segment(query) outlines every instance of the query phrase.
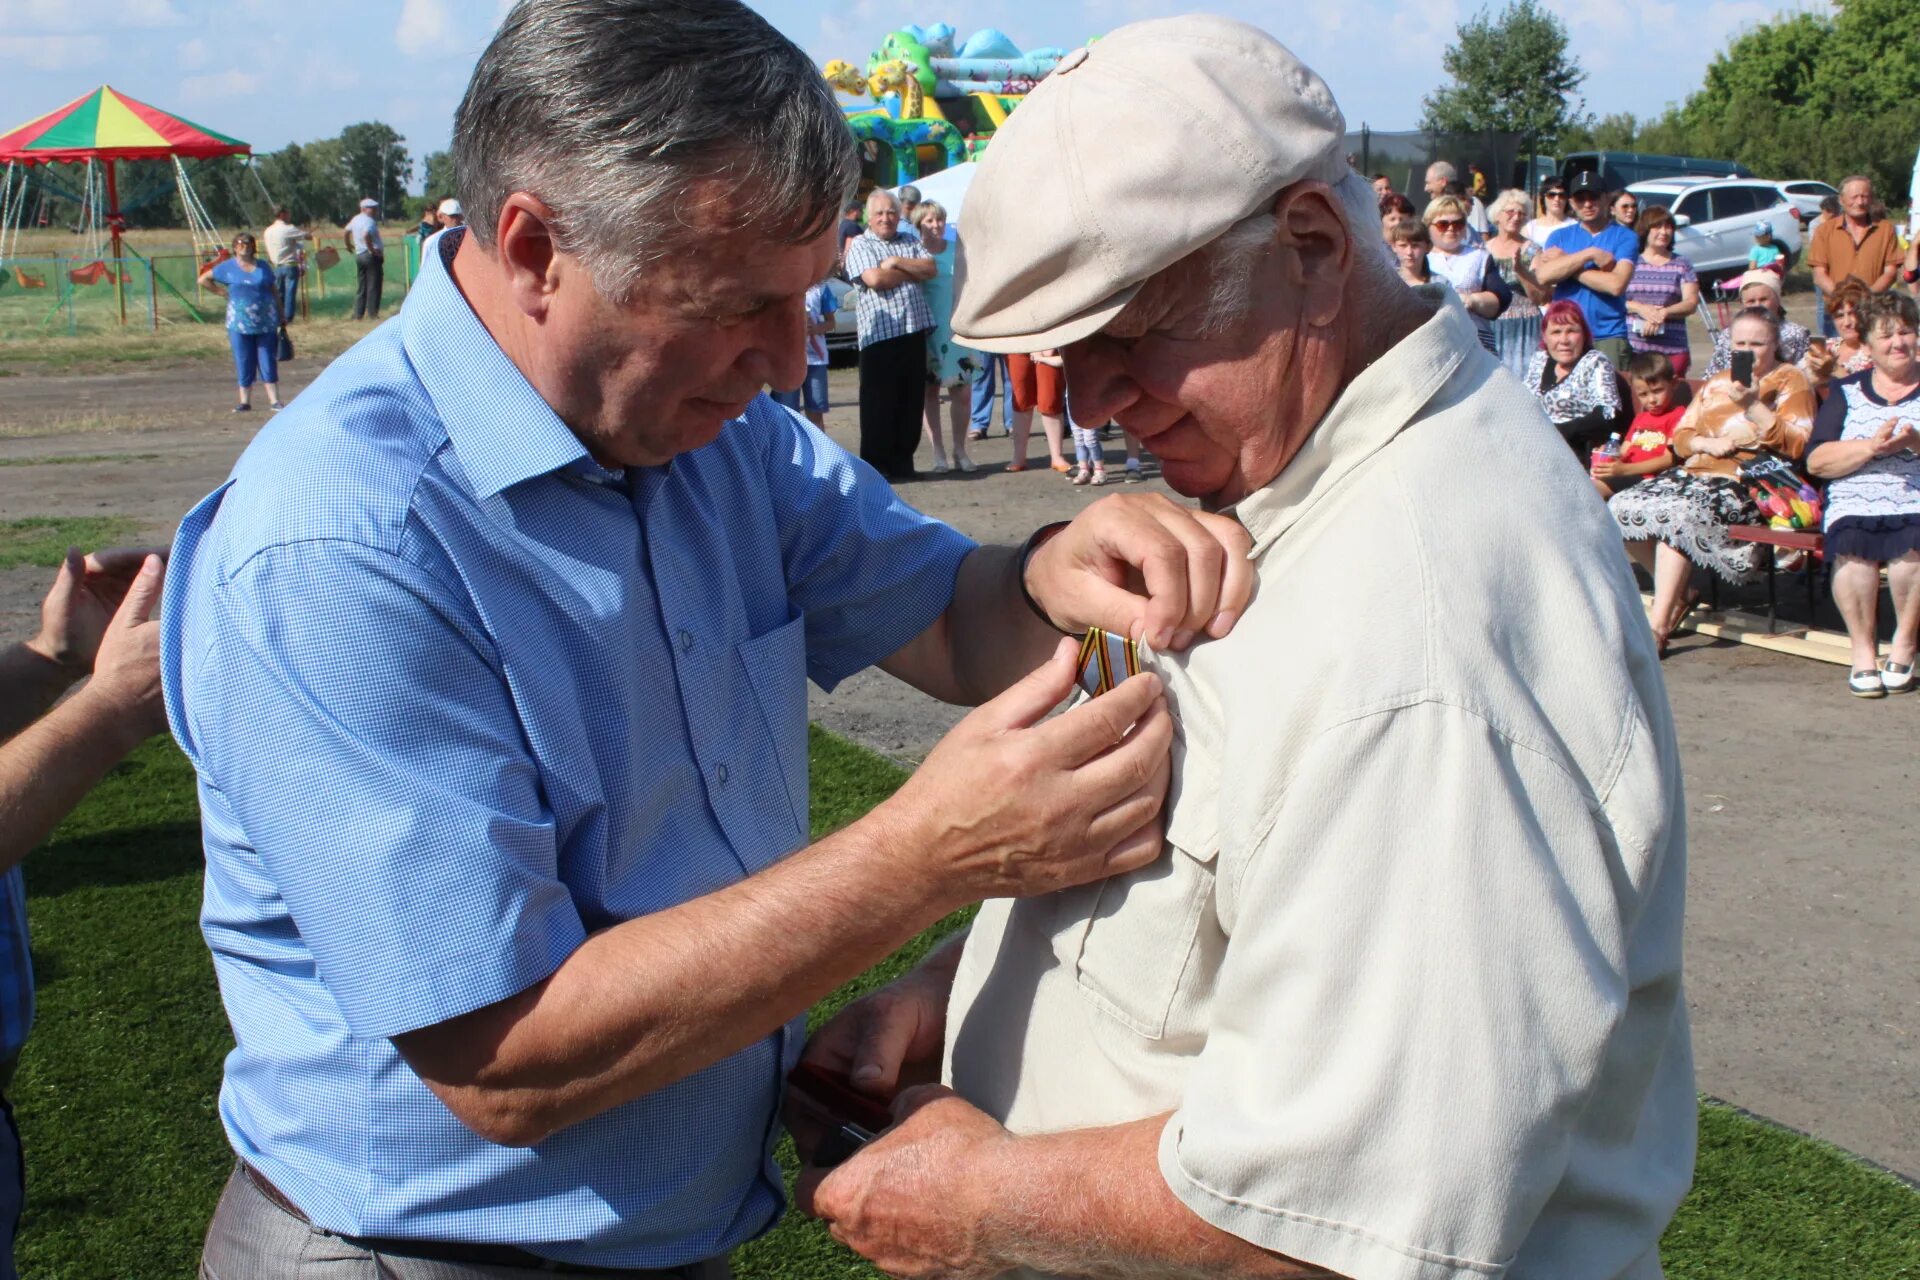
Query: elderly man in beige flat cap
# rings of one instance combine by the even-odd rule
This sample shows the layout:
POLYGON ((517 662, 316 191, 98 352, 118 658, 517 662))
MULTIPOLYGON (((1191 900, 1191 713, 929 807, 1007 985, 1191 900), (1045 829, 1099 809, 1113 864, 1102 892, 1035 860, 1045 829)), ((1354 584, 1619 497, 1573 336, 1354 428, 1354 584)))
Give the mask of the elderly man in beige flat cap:
POLYGON ((986 903, 966 938, 828 1024, 807 1052, 893 1104, 893 1124, 838 1168, 806 1171, 800 1199, 844 1241, 896 1275, 971 1277, 1018 1269, 1084 1276, 1337 1275, 1364 1280, 1653 1280, 1661 1233, 1691 1180, 1696 1104, 1680 968, 1686 832, 1674 729, 1641 604, 1604 507, 1531 398, 1478 344, 1471 319, 1450 293, 1407 289, 1377 247, 1370 191, 1342 162, 1343 121, 1322 81, 1257 29, 1197 16, 1131 25, 1063 61, 998 135, 970 190, 956 332, 987 351, 1063 348, 1074 415, 1118 421, 1156 451, 1174 488, 1234 517, 1250 532, 1257 591, 1234 633, 1181 654, 1150 654, 1178 717, 1164 856, 1146 869, 1040 899, 986 903))

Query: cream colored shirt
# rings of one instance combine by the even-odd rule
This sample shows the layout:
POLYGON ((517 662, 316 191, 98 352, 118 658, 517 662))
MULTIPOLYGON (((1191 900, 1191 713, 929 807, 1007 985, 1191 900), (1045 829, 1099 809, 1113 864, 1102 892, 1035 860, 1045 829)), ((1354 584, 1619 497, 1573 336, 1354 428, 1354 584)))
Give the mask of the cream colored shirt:
POLYGON ((1526 391, 1479 344, 1467 314, 1448 304, 1351 384, 1282 475, 1235 509, 1254 540, 1257 595, 1229 638, 1150 660, 1165 677, 1178 722, 1165 856, 1144 871, 1041 899, 987 903, 970 932, 950 1003, 946 1074, 951 1086, 1022 1134, 1109 1125, 1167 1113, 1159 1169, 1176 1195, 1204 1219, 1255 1244, 1360 1280, 1514 1276, 1547 1280, 1660 1277, 1656 1242, 1691 1180, 1696 1101, 1680 974, 1685 838, 1680 762, 1662 677, 1616 529, 1579 466, 1526 391))
POLYGON ((311 237, 309 233, 292 224, 275 220, 264 230, 263 237, 269 262, 276 268, 295 265, 298 252, 311 237))

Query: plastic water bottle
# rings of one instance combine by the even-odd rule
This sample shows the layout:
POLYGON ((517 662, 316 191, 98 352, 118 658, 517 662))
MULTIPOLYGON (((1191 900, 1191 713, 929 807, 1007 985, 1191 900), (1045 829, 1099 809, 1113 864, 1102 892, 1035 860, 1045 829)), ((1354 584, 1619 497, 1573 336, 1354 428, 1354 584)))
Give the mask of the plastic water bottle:
POLYGON ((1623 452, 1623 438, 1621 433, 1615 431, 1609 437, 1605 444, 1597 451, 1600 456, 1610 460, 1617 460, 1623 452))

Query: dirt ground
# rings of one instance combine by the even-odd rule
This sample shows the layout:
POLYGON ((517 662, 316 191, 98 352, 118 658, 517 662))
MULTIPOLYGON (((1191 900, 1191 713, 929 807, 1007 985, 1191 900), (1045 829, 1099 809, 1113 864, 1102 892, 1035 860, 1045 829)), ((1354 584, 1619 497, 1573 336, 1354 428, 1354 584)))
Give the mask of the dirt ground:
MULTIPOLYGON (((1920 1174, 1920 821, 1916 820, 1914 769, 1920 734, 1920 697, 1863 702, 1845 696, 1841 668, 1688 636, 1664 666, 1685 752, 1691 834, 1688 982, 1701 1090, 1838 1144, 1911 1176, 1920 1174)), ((107 454, 117 460, 65 465, 0 465, 0 511, 4 516, 118 514, 141 520, 146 537, 165 542, 182 513, 219 482, 266 414, 230 415, 225 368, 210 362, 108 374, 0 377, 0 460, 107 454)), ((982 471, 919 481, 903 490, 910 502, 983 540, 1012 541, 1111 490, 1075 489, 1044 468, 1005 475, 1010 445, 999 435, 974 449, 982 471)), ((812 700, 819 722, 905 762, 919 760, 959 714, 871 673, 812 700)), ((0 570, 0 636, 23 637, 33 625, 47 570, 0 570)), ((829 430, 845 444, 854 441, 853 374, 835 371, 829 430)), ((285 391, 295 392, 319 370, 304 361, 288 367, 285 391)), ((1110 475, 1120 475, 1116 439, 1110 475)))

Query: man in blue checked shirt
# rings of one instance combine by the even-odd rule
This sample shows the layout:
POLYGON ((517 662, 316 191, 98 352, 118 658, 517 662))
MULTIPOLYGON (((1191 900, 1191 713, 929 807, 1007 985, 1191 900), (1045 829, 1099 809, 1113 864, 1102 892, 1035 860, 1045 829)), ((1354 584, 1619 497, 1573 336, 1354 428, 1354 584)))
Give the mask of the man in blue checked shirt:
POLYGON ((208 1234, 201 1273, 216 1280, 344 1275, 725 1274, 727 1251, 769 1227, 784 1205, 771 1147, 810 1004, 957 906, 990 895, 1038 893, 1143 865, 1157 855, 1171 724, 1155 677, 1043 722, 1074 684, 1073 647, 1057 631, 1099 624, 1174 648, 1229 629, 1248 598, 1247 538, 1235 523, 1156 499, 1109 500, 1021 550, 979 546, 906 507, 874 472, 758 391, 801 382, 805 292, 833 263, 835 215, 858 174, 857 154, 832 95, 804 54, 736 0, 522 0, 481 58, 455 123, 454 162, 468 226, 441 234, 402 312, 327 369, 181 525, 168 586, 163 658, 170 724, 198 770, 208 868, 202 921, 237 1042, 226 1064, 219 1113, 239 1160, 208 1234), (938 698, 978 704, 895 797, 837 834, 809 844, 805 692, 875 664, 938 698))
POLYGON ((159 625, 153 615, 160 601, 164 570, 160 554, 136 549, 105 550, 84 556, 71 547, 42 606, 41 628, 31 640, 0 649, 0 1280, 14 1280, 13 1244, 24 1200, 24 1162, 8 1092, 33 1019, 35 990, 28 935, 24 882, 20 863, 130 751, 165 728, 158 669, 159 625))

